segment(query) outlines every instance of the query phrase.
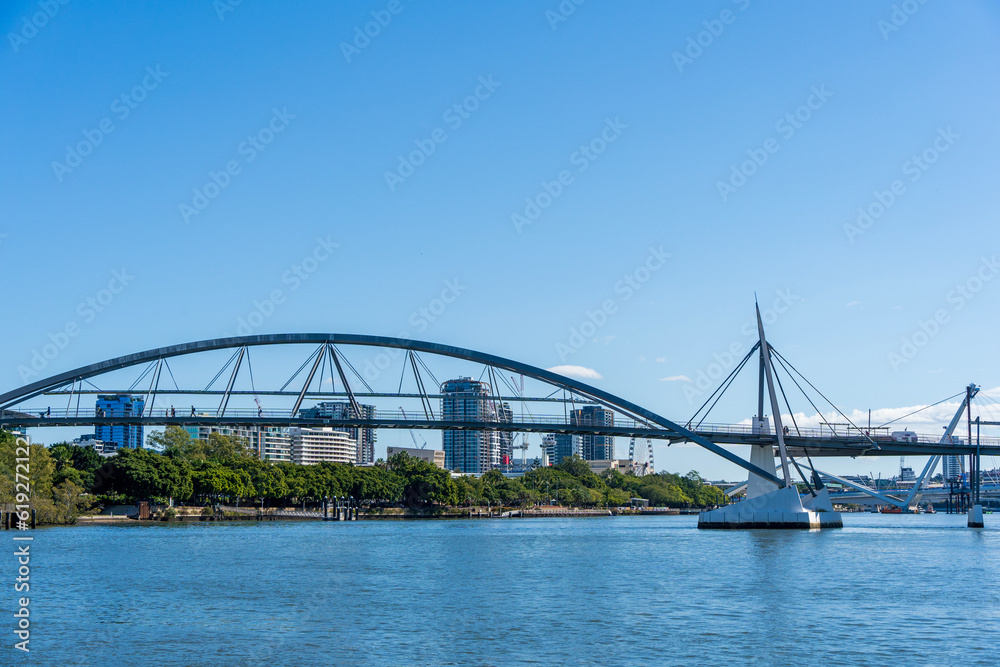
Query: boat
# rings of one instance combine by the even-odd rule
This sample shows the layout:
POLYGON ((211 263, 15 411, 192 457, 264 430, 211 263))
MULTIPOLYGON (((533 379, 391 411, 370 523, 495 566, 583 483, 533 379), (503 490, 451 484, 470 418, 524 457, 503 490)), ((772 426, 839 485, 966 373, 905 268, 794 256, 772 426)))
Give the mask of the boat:
POLYGON ((902 514, 902 509, 898 507, 894 506, 888 506, 880 508, 880 513, 887 514, 902 514))

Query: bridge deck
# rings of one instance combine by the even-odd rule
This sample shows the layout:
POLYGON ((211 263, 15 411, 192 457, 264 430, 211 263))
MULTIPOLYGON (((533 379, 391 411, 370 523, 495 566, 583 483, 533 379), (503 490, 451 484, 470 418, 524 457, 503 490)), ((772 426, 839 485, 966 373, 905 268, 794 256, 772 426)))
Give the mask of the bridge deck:
MULTIPOLYGON (((536 416, 528 420, 505 422, 475 422, 420 418, 393 411, 380 411, 375 419, 337 419, 294 416, 288 410, 227 410, 224 416, 217 416, 214 410, 194 410, 194 414, 184 410, 158 409, 144 416, 113 417, 97 416, 91 411, 52 410, 46 409, 27 412, 3 411, 0 415, 0 427, 91 427, 101 425, 141 425, 149 427, 179 426, 240 427, 344 427, 447 430, 491 430, 508 432, 547 433, 633 437, 682 442, 689 440, 684 434, 630 420, 620 420, 613 426, 568 424, 563 416, 536 416)), ((896 441, 884 435, 870 439, 856 429, 801 429, 786 436, 785 441, 790 455, 819 457, 842 456, 913 456, 937 454, 973 454, 977 445, 960 443, 942 444, 927 436, 917 436, 915 443, 896 441)), ((719 445, 757 445, 776 444, 775 435, 754 433, 751 426, 711 424, 698 428, 695 433, 719 445)), ((981 454, 1000 455, 1000 438, 982 438, 979 447, 981 454)))

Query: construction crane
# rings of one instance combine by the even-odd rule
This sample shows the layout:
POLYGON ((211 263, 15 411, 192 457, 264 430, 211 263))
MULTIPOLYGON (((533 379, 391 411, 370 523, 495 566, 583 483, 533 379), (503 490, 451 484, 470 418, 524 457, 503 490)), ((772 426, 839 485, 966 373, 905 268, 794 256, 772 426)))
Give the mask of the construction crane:
MULTIPOLYGON (((526 465, 526 455, 529 445, 527 438, 528 433, 521 433, 521 443, 512 445, 512 450, 520 449, 522 451, 521 460, 522 470, 526 465)), ((522 399, 521 403, 522 413, 521 418, 522 424, 524 421, 524 413, 525 407, 523 399, 524 395, 524 375, 520 373, 519 388, 519 395, 522 399)), ((511 379, 515 381, 515 386, 517 386, 517 382, 512 375, 511 379)))
MULTIPOLYGON (((421 449, 425 449, 427 445, 426 441, 423 442, 423 444, 419 444, 413 430, 412 429, 408 429, 412 440, 416 448, 421 449)), ((402 414, 404 419, 408 419, 404 409, 400 406, 400 410, 402 414)))

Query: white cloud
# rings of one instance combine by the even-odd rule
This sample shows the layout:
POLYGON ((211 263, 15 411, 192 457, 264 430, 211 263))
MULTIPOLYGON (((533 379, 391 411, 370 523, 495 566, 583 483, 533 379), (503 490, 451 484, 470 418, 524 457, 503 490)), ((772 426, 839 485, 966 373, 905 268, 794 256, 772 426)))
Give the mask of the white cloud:
POLYGON ((646 358, 644 355, 640 355, 639 357, 638 355, 638 361, 643 362, 647 361, 646 360, 646 358))
POLYGON ((657 363, 662 363, 666 362, 666 357, 659 357, 655 359, 657 363))
POLYGON ((560 365, 545 369, 551 372, 570 377, 582 379, 601 379, 604 377, 595 370, 590 368, 574 365, 560 365))
POLYGON ((849 307, 861 306, 861 302, 857 300, 853 300, 855 301, 848 302, 845 307, 851 308, 849 307))
MULTIPOLYGON (((906 407, 872 409, 871 420, 872 429, 888 422, 893 422, 885 427, 890 433, 894 431, 910 430, 922 435, 939 437, 958 409, 958 401, 942 403, 928 408, 924 404, 906 407)), ((795 423, 801 428, 816 429, 825 424, 844 425, 846 420, 840 414, 832 411, 807 415, 803 412, 795 413, 795 423)), ((853 423, 863 430, 868 428, 868 411, 855 409, 847 415, 853 423)), ((790 415, 782 413, 782 422, 790 428, 794 429, 790 415)), ((744 419, 742 423, 749 425, 750 421, 744 419)))
POLYGON ((671 382, 677 381, 692 382, 692 381, 688 376, 684 375, 674 375, 676 376, 671 376, 660 378, 660 381, 671 382))

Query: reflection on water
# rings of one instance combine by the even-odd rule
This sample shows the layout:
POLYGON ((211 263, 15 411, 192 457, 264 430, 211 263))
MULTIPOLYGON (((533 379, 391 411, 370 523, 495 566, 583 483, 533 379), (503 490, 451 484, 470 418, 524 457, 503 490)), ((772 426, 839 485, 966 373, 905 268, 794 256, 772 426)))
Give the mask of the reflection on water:
POLYGON ((845 529, 822 531, 697 531, 695 517, 663 517, 335 523, 197 524, 144 527, 84 527, 38 530, 33 545, 32 664, 85 664, 290 664, 588 664, 996 664, 991 635, 1000 629, 999 524, 980 531, 964 528, 965 516, 845 515, 845 529))

